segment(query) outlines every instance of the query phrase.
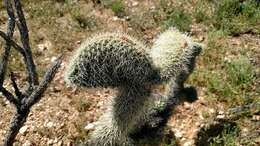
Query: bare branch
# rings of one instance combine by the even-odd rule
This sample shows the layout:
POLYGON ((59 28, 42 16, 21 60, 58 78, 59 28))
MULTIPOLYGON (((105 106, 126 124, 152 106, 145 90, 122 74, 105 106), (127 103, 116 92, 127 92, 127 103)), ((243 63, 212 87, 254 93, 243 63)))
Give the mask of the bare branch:
POLYGON ((260 102, 255 102, 257 103, 253 103, 245 105, 238 106, 233 108, 229 108, 228 111, 229 114, 233 114, 241 112, 247 110, 251 108, 255 108, 260 107, 260 102))
POLYGON ((62 60, 62 56, 60 56, 53 65, 49 69, 45 74, 43 79, 37 88, 38 89, 35 89, 27 100, 26 104, 29 108, 30 107, 41 99, 42 94, 44 93, 47 88, 49 83, 51 82, 58 70, 61 64, 62 60))
POLYGON ((21 93, 17 85, 15 76, 14 75, 12 71, 10 75, 10 76, 12 83, 12 85, 15 91, 16 97, 18 97, 18 99, 22 99, 23 97, 22 91, 21 93))
MULTIPOLYGON (((6 72, 6 68, 8 63, 8 60, 10 52, 10 47, 11 49, 9 42, 6 41, 6 42, 3 53, 2 58, 0 65, 0 86, 4 85, 3 84, 6 72)), ((15 26, 15 19, 12 6, 10 2, 8 1, 10 0, 6 0, 4 1, 9 18, 8 20, 7 35, 10 38, 12 38, 15 26)))
POLYGON ((6 138, 4 142, 4 146, 12 146, 16 136, 18 134, 19 130, 24 124, 25 123, 27 118, 30 111, 28 108, 26 111, 23 111, 17 110, 12 119, 10 128, 8 132, 7 133, 6 138))
POLYGON ((4 40, 10 44, 8 45, 10 45, 16 49, 20 54, 21 52, 21 54, 25 59, 26 57, 25 52, 23 48, 14 41, 4 33, 5 32, 0 31, 0 36, 4 39, 6 39, 4 40))
POLYGON ((4 93, 3 94, 9 102, 17 106, 18 104, 19 106, 19 102, 16 97, 11 94, 13 93, 11 93, 3 87, 1 85, 0 88, 0 92, 4 93))
POLYGON ((8 132, 4 141, 4 146, 12 146, 16 136, 21 128, 25 122, 32 106, 39 101, 47 88, 49 84, 53 79, 59 68, 61 64, 61 56, 54 64, 46 73, 43 79, 39 85, 38 76, 36 71, 36 67, 33 60, 31 49, 29 43, 29 37, 27 25, 24 16, 21 4, 19 0, 14 0, 16 14, 17 16, 17 21, 15 18, 14 10, 10 0, 5 0, 5 4, 7 12, 9 17, 8 22, 8 27, 7 34, 1 31, 0 32, 0 36, 4 39, 6 43, 4 51, 2 56, 2 62, 0 62, 0 91, 11 103, 15 105, 16 109, 16 112, 13 117, 10 128, 8 132), (23 93, 19 88, 16 82, 16 79, 13 73, 11 72, 10 76, 12 83, 14 89, 15 95, 14 95, 2 86, 5 79, 6 70, 8 62, 8 58, 10 55, 10 51, 11 47, 15 48, 22 56, 28 73, 28 78, 29 86, 23 93), (23 48, 15 42, 12 38, 15 25, 16 23, 20 33, 20 34, 22 44, 23 48))
POLYGON ((33 59, 31 49, 29 43, 29 35, 27 26, 23 12, 21 4, 19 0, 14 0, 16 11, 17 16, 18 18, 18 22, 19 24, 17 25, 21 36, 21 41, 23 45, 23 47, 25 51, 27 64, 26 64, 28 72, 29 76, 28 74, 29 79, 29 83, 31 86, 35 86, 39 84, 38 79, 38 74, 37 74, 35 65, 33 59))

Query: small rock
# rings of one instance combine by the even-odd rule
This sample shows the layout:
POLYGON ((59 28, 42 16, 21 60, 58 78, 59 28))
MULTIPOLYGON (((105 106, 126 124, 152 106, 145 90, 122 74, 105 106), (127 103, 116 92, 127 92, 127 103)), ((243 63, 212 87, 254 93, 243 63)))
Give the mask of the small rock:
POLYGON ((44 43, 40 44, 38 44, 38 47, 39 51, 44 52, 42 51, 50 50, 48 49, 52 48, 52 43, 49 41, 45 41, 44 43))
POLYGON ((195 124, 196 126, 200 126, 202 124, 200 122, 196 122, 195 124))
POLYGON ((103 103, 104 105, 103 101, 99 101, 97 104, 97 107, 102 107, 103 103))
POLYGON ((26 140, 24 144, 21 146, 32 146, 32 143, 30 141, 26 140))
POLYGON ((174 132, 175 137, 180 138, 183 136, 182 132, 177 130, 175 131, 174 132))
POLYGON ((52 57, 51 59, 51 63, 52 62, 56 61, 57 57, 52 57))
POLYGON ((72 146, 72 142, 67 142, 66 146, 72 146))
POLYGON ((150 9, 153 10, 157 7, 154 6, 151 6, 150 9))
POLYGON ((209 109, 210 114, 211 113, 215 113, 215 110, 213 109, 209 109))
POLYGON ((184 143, 183 146, 190 146, 194 145, 194 142, 192 141, 188 141, 184 143))
POLYGON ((218 113, 219 115, 223 115, 224 113, 224 111, 219 111, 218 113))
POLYGON ((58 142, 58 138, 55 138, 53 142, 53 143, 57 143, 58 142))
POLYGON ((224 119, 225 117, 225 115, 217 115, 216 118, 219 119, 224 119))
POLYGON ((260 116, 256 115, 253 115, 252 120, 256 121, 260 121, 260 116))
POLYGON ((50 60, 50 58, 45 58, 44 61, 46 61, 46 62, 50 60))
POLYGON ((94 129, 95 125, 93 123, 89 123, 88 125, 83 128, 88 131, 89 131, 94 129))
POLYGON ((205 37, 204 36, 200 36, 199 39, 200 43, 201 42, 205 40, 205 37))
POLYGON ((81 41, 77 41, 76 44, 81 44, 81 41))
POLYGON ((19 131, 19 133, 23 135, 27 132, 28 126, 26 125, 22 127, 19 131))
POLYGON ((119 20, 119 18, 115 16, 113 17, 113 21, 115 21, 119 20))
POLYGON ((45 126, 48 128, 52 128, 54 125, 54 123, 52 122, 48 122, 45 126))
POLYGON ((135 0, 132 4, 132 6, 137 6, 139 3, 136 1, 135 0))
POLYGON ((63 142, 61 141, 60 140, 57 144, 57 146, 62 146, 63 142))
POLYGON ((182 140, 180 141, 185 141, 187 139, 184 137, 180 139, 182 140))
POLYGON ((52 140, 48 140, 47 145, 52 145, 53 144, 53 140, 51 139, 52 140))
POLYGON ((44 47, 44 44, 39 44, 38 47, 39 51, 43 52, 43 51, 47 49, 45 45, 44 47))
POLYGON ((191 105, 189 103, 185 102, 184 103, 184 108, 186 109, 190 109, 191 107, 191 105))
POLYGON ((204 118, 201 112, 199 115, 199 118, 202 120, 204 120, 204 118))

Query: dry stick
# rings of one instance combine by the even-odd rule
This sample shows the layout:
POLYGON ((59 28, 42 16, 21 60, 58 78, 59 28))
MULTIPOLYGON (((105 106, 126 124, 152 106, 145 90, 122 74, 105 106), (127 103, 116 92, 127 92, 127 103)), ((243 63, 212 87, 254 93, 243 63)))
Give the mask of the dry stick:
POLYGON ((16 79, 12 71, 10 74, 10 76, 12 83, 13 89, 14 87, 15 94, 18 98, 20 101, 23 97, 23 95, 21 91, 20 91, 16 82, 16 79))
POLYGON ((19 130, 23 125, 25 123, 26 119, 27 118, 30 111, 29 109, 27 110, 21 110, 17 109, 16 112, 13 117, 11 123, 11 125, 7 134, 4 142, 4 146, 12 146, 16 136, 18 134, 19 130))
POLYGON ((6 97, 8 101, 15 105, 16 111, 12 119, 11 125, 9 130, 4 141, 4 146, 12 146, 16 136, 20 129, 26 121, 31 107, 40 100, 48 86, 48 85, 53 79, 61 64, 61 57, 59 57, 52 67, 47 71, 39 86, 38 77, 32 55, 31 50, 29 43, 29 39, 28 30, 24 17, 20 1, 18 0, 14 0, 17 15, 18 19, 17 24, 21 37, 21 42, 22 40, 23 47, 19 46, 16 42, 12 40, 12 37, 15 25, 15 16, 13 7, 9 0, 5 0, 5 4, 9 18, 8 25, 8 30, 6 34, 0 30, 0 36, 5 39, 6 43, 5 49, 2 56, 2 61, 0 64, 0 92, 6 97), (10 52, 11 46, 15 48, 23 57, 28 73, 28 81, 30 85, 28 89, 24 92, 21 92, 17 85, 16 80, 12 72, 11 77, 12 85, 15 91, 15 97, 13 94, 3 87, 3 83, 5 79, 5 75, 8 61, 8 57, 10 56, 10 52))
MULTIPOLYGON (((25 59, 26 57, 24 49, 13 40, 4 33, 5 32, 0 31, 0 35, 5 41, 9 43, 9 45, 15 48, 17 52, 18 51, 25 59)), ((24 60, 25 62, 26 64, 26 60, 24 60)))
POLYGON ((38 79, 38 74, 37 74, 35 65, 33 59, 31 49, 29 43, 29 37, 28 28, 24 16, 22 8, 20 1, 21 0, 14 0, 16 11, 17 17, 18 15, 18 20, 17 24, 21 37, 21 41, 23 45, 23 49, 24 48, 27 60, 28 63, 27 68, 29 76, 29 82, 30 86, 34 87, 35 86, 39 84, 38 79))
MULTIPOLYGON (((6 70, 8 64, 8 60, 10 52, 10 43, 6 41, 6 42, 3 53, 2 58, 0 65, 0 86, 2 86, 5 78, 6 70)), ((12 6, 10 2, 8 1, 10 0, 5 0, 4 2, 6 7, 7 13, 9 17, 7 27, 7 36, 10 38, 12 38, 15 26, 15 18, 14 14, 12 10, 12 6)))
POLYGON ((15 105, 18 105, 19 103, 19 102, 15 96, 12 96, 14 95, 7 90, 1 86, 0 87, 0 91, 6 98, 9 102, 15 105))
POLYGON ((15 104, 16 108, 16 112, 12 120, 10 129, 9 130, 6 136, 6 138, 4 142, 4 146, 12 146, 13 143, 17 134, 18 134, 19 130, 24 124, 25 123, 29 113, 32 106, 40 100, 43 94, 46 90, 48 86, 48 85, 53 79, 59 68, 61 64, 61 57, 59 57, 59 58, 54 64, 46 73, 43 79, 40 84, 32 93, 29 97, 25 97, 22 99, 20 104, 15 104))

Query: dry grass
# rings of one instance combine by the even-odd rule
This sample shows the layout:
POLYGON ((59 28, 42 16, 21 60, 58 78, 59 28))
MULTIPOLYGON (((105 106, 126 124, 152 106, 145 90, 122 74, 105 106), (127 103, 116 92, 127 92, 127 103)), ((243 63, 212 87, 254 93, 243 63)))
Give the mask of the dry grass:
MULTIPOLYGON (((195 105, 197 112, 192 114, 184 105, 180 105, 180 113, 173 115, 174 122, 169 122, 173 127, 178 128, 176 117, 181 122, 191 118, 194 120, 183 127, 183 131, 192 129, 196 122, 203 123, 218 116, 216 111, 213 115, 209 110, 224 111, 232 107, 260 102, 260 84, 259 77, 260 73, 259 38, 259 18, 260 14, 259 3, 254 5, 253 0, 249 0, 243 3, 238 3, 238 1, 226 0, 217 3, 211 0, 186 0, 182 1, 170 0, 151 1, 141 0, 134 7, 131 0, 119 1, 114 1, 108 4, 94 4, 87 0, 72 1, 68 0, 37 0, 31 1, 27 0, 23 2, 27 21, 29 26, 33 53, 41 73, 54 57, 61 53, 65 53, 66 59, 63 67, 67 66, 68 58, 84 39, 96 32, 105 31, 123 31, 143 39, 149 46, 156 34, 170 27, 176 27, 185 32, 189 32, 194 39, 204 44, 203 52, 199 59, 196 69, 188 81, 188 83, 196 86, 201 100, 195 105), (204 119, 200 119, 197 114, 201 114, 204 119), (235 6, 235 11, 229 8, 235 6)), ((26 125, 29 126, 26 134, 19 134, 17 138, 17 145, 22 145, 27 140, 36 145, 54 145, 61 141, 65 145, 82 141, 89 132, 84 130, 85 125, 94 121, 104 110, 106 98, 110 95, 110 91, 94 92, 82 89, 75 91, 65 86, 61 71, 42 101, 33 109, 26 125), (55 124, 47 129, 46 124, 50 122, 55 124), (57 142, 49 142, 58 138, 57 142)), ((231 146, 234 142, 246 145, 257 145, 257 122, 255 117, 260 115, 258 109, 239 112, 233 120, 242 131, 236 135, 236 129, 228 133, 223 132, 213 138, 212 145, 217 144, 225 139, 231 146)), ((0 101, 0 139, 2 139, 10 118, 13 109, 1 96, 0 101)), ((24 71, 18 58, 14 57, 11 61, 11 69, 17 71, 24 71)), ((0 4, 0 29, 5 31, 6 16, 2 5, 0 4)), ((188 135, 182 135, 187 139, 188 135)), ((103 0, 109 2, 113 0, 103 0)), ((185 143, 181 140, 180 144, 185 143)))

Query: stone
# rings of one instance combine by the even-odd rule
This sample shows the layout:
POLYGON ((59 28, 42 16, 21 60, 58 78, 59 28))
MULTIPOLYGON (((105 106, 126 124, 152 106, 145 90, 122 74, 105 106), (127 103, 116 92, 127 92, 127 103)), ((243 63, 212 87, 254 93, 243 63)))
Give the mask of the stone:
POLYGON ((26 140, 24 144, 21 146, 32 146, 32 143, 30 141, 26 140))
POLYGON ((19 131, 19 133, 23 135, 27 132, 28 126, 26 125, 22 127, 19 131))
POLYGON ((88 131, 89 131, 94 129, 95 125, 92 123, 90 123, 83 128, 88 131))

